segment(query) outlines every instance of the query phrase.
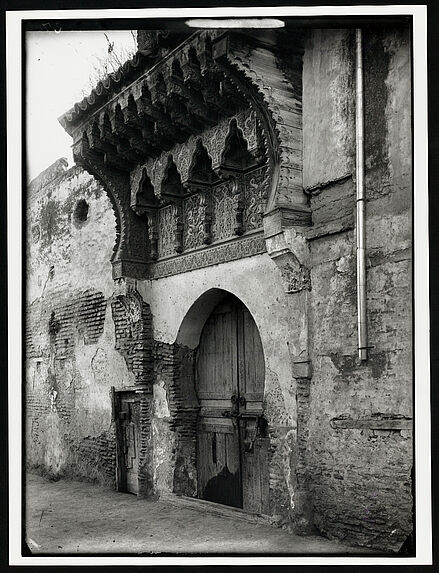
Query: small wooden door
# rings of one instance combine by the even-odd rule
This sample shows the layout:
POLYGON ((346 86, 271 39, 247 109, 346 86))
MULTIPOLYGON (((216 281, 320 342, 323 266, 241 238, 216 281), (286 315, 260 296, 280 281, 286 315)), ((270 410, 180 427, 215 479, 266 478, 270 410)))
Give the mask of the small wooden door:
POLYGON ((266 513, 268 509, 268 441, 265 435, 266 427, 262 409, 264 382, 264 359, 262 347, 256 324, 247 309, 236 297, 229 296, 215 308, 204 327, 197 354, 197 392, 201 407, 198 428, 198 470, 199 494, 201 498, 259 513, 266 513))
POLYGON ((138 494, 138 452, 140 440, 140 405, 139 400, 134 392, 128 392, 122 391, 116 393, 116 427, 118 470, 118 490, 138 494))

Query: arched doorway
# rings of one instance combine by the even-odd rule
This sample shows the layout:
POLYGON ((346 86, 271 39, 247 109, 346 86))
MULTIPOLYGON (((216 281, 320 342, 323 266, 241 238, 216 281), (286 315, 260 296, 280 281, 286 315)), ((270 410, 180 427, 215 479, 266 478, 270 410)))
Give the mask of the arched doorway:
POLYGON ((263 399, 265 372, 263 348, 257 327, 249 311, 239 299, 232 295, 227 295, 215 307, 206 321, 202 331, 196 357, 196 391, 200 405, 197 432, 198 495, 203 499, 241 508, 251 512, 268 513, 269 495, 269 471, 267 426, 263 413, 263 399))

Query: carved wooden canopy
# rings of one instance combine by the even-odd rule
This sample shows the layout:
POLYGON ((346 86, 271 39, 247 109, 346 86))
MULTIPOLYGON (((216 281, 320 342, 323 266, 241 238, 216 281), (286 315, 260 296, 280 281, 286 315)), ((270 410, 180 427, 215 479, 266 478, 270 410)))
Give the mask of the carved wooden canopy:
POLYGON ((253 36, 233 32, 201 31, 192 35, 151 65, 151 54, 141 52, 60 118, 60 122, 73 139, 73 158, 101 181, 112 202, 117 222, 117 238, 112 260, 114 277, 128 276, 139 278, 160 276, 190 268, 201 257, 219 263, 221 249, 214 251, 212 247, 242 236, 241 250, 235 247, 236 258, 265 250, 261 235, 264 213, 281 208, 289 209, 289 220, 296 224, 308 224, 309 218, 301 183, 301 59, 300 36, 293 41, 274 35, 262 41, 253 36), (179 256, 185 255, 183 267, 174 260, 179 256), (197 252, 202 246, 207 250, 203 256, 197 252))

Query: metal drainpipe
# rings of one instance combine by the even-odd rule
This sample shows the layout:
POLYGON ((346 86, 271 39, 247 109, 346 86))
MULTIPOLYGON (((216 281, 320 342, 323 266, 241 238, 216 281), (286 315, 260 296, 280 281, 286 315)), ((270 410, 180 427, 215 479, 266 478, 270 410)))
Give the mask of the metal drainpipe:
POLYGON ((359 359, 363 361, 367 360, 367 353, 368 345, 367 336, 366 291, 365 236, 365 202, 364 179, 364 137, 363 82, 362 39, 362 29, 356 29, 356 223, 357 259, 357 296, 358 318, 358 347, 359 359))

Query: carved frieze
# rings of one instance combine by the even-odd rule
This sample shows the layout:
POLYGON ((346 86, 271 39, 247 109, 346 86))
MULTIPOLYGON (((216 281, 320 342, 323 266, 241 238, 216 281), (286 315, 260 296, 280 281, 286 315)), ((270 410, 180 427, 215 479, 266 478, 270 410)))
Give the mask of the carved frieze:
POLYGON ((234 176, 211 187, 200 185, 189 185, 187 190, 190 194, 178 200, 174 200, 173 204, 161 207, 156 211, 147 211, 151 259, 166 257, 185 250, 193 249, 212 242, 229 238, 243 233, 261 228, 267 193, 267 168, 260 168, 242 176, 234 176))
POLYGON ((162 261, 158 261, 154 264, 149 266, 148 278, 152 279, 156 279, 193 270, 252 256, 266 252, 266 247, 263 235, 258 233, 253 235, 247 236, 222 244, 205 247, 198 250, 162 261))

